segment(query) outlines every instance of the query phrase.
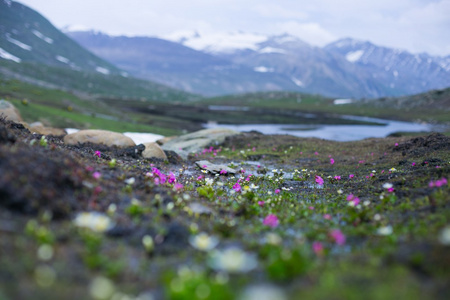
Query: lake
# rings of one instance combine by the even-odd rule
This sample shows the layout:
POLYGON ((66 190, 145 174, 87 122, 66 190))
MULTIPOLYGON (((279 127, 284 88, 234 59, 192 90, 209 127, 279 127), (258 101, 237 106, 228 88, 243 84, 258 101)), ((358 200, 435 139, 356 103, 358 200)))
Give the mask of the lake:
POLYGON ((390 134, 401 131, 406 132, 419 132, 442 131, 444 127, 435 125, 406 122, 386 120, 374 118, 353 116, 343 116, 342 118, 351 120, 375 122, 383 125, 307 125, 271 124, 253 124, 237 125, 219 124, 205 124, 204 128, 215 128, 217 127, 226 128, 242 132, 255 130, 265 134, 287 134, 300 137, 312 137, 330 140, 341 141, 354 141, 374 137, 379 138, 388 136, 390 134))

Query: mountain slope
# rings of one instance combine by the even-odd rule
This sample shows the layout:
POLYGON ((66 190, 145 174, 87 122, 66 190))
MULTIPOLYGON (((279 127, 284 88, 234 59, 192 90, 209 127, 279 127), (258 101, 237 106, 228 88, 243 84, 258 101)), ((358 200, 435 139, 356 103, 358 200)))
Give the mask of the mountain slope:
POLYGON ((0 47, 2 51, 14 56, 16 62, 36 62, 54 66, 69 67, 75 70, 93 71, 105 74, 116 73, 120 73, 119 69, 94 55, 79 45, 57 29, 47 20, 37 12, 19 3, 11 1, 0 0, 0 47))
POLYGON ((385 92, 384 86, 376 81, 371 79, 369 75, 355 66, 348 62, 338 55, 334 55, 317 47, 313 47, 295 37, 287 35, 272 36, 263 42, 257 43, 253 49, 237 50, 231 53, 225 53, 220 56, 225 57, 236 63, 241 64, 258 69, 287 75, 291 80, 305 91, 309 93, 316 93, 328 96, 352 97, 356 98, 363 97, 377 97, 385 92))
POLYGON ((450 57, 444 58, 433 57, 427 54, 412 54, 406 51, 377 46, 367 41, 360 41, 353 39, 347 38, 339 40, 324 47, 325 50, 345 57, 347 61, 371 73, 372 77, 382 82, 391 89, 390 95, 396 95, 420 93, 427 90, 445 88, 450 85, 450 57))
POLYGON ((84 48, 57 29, 46 19, 35 11, 19 3, 5 0, 0 0, 0 75, 4 78, 12 78, 46 87, 62 89, 68 91, 105 97, 139 98, 163 101, 181 101, 195 99, 200 97, 159 84, 131 77, 119 68, 95 55, 84 48))
POLYGON ((247 91, 270 90, 298 90, 297 86, 287 77, 283 74, 264 74, 241 64, 236 64, 226 59, 193 49, 177 43, 157 38, 141 37, 109 36, 105 34, 89 31, 87 32, 68 32, 67 34, 79 43, 97 55, 125 70, 134 76, 159 82, 191 92, 200 93, 204 95, 213 95, 239 93, 247 91))

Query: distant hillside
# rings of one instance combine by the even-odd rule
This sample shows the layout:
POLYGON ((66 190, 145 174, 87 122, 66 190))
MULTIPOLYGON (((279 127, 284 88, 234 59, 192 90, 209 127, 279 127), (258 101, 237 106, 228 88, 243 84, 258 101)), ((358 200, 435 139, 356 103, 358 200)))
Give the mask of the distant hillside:
POLYGON ((0 75, 4 78, 12 78, 46 87, 57 88, 72 92, 113 97, 138 98, 161 101, 182 101, 196 99, 200 97, 191 94, 149 81, 135 79, 119 68, 88 51, 56 28, 40 14, 24 5, 13 1, 0 0, 0 75))
POLYGON ((368 42, 359 42, 349 39, 341 40, 322 48, 314 47, 291 35, 268 36, 241 32, 212 36, 195 33, 184 36, 172 36, 170 41, 149 37, 116 37, 96 32, 68 32, 68 34, 82 45, 106 60, 115 64, 136 76, 157 81, 184 90, 210 96, 263 91, 294 91, 340 98, 374 98, 415 94, 432 89, 440 89, 450 86, 450 57, 433 57, 425 54, 415 55, 407 52, 374 45, 368 42))
POLYGON ((104 74, 119 74, 120 70, 112 64, 101 59, 82 47, 57 29, 46 19, 40 14, 26 6, 13 1, 0 0, 0 38, 1 58, 8 59, 17 62, 32 62, 59 67, 68 67, 74 70, 92 71, 104 74))
POLYGON ((369 42, 356 40, 347 38, 335 42, 326 46, 324 49, 328 51, 345 57, 347 61, 357 66, 371 74, 372 78, 384 83, 391 92, 386 95, 392 95, 413 94, 433 89, 442 89, 450 86, 450 56, 442 58, 431 56, 425 53, 419 54, 412 54, 406 51, 377 46, 369 42))
POLYGON ((240 93, 248 91, 295 90, 300 90, 291 79, 283 74, 258 72, 251 67, 234 63, 229 60, 196 50, 177 43, 157 38, 147 37, 139 37, 111 36, 97 32, 89 31, 85 32, 68 32, 67 34, 92 52, 137 77, 155 81, 190 92, 211 96, 223 94, 240 93))

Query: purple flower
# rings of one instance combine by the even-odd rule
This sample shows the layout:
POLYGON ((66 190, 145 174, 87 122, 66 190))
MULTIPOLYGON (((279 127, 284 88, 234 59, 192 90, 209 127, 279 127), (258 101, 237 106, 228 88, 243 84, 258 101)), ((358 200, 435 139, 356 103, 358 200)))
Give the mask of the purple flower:
POLYGON ((341 176, 334 176, 334 179, 339 180, 341 180, 341 176))
POLYGON ((338 229, 333 229, 329 234, 329 235, 334 241, 337 245, 344 245, 346 240, 346 238, 344 234, 338 229))
POLYGON ((179 183, 175 183, 174 188, 177 192, 178 191, 184 188, 184 186, 183 185, 179 183))
POLYGON ((101 177, 101 173, 97 171, 92 174, 92 175, 95 179, 99 179, 101 177))
POLYGON ((276 193, 274 194, 279 194, 280 193, 280 189, 276 189, 274 192, 276 193))
POLYGON ((239 183, 235 183, 237 184, 233 185, 233 190, 234 188, 235 192, 240 192, 241 190, 241 185, 239 183))
POLYGON ((269 226, 273 228, 277 227, 279 225, 279 221, 276 215, 272 214, 270 214, 263 220, 263 224, 269 226))
POLYGON ((320 176, 316 175, 315 178, 316 183, 320 185, 323 185, 324 183, 323 177, 322 179, 320 176))
POLYGON ((220 171, 220 173, 221 175, 226 174, 227 174, 227 171, 223 169, 220 171))
POLYGON ((318 256, 324 255, 323 254, 324 249, 322 243, 317 241, 316 241, 314 242, 313 242, 312 246, 314 253, 318 256))
POLYGON ((332 166, 335 162, 336 161, 332 158, 330 158, 330 163, 332 166))
POLYGON ((168 177, 168 183, 172 184, 173 183, 176 181, 176 177, 171 171, 170 174, 168 177))
POLYGON ((360 199, 359 198, 354 196, 353 194, 349 194, 347 197, 347 201, 349 201, 350 202, 352 206, 356 206, 360 203, 360 199))
POLYGON ((95 151, 94 155, 99 156, 97 157, 101 158, 101 152, 99 151, 95 151))
POLYGON ((350 179, 354 178, 355 175, 354 174, 350 174, 349 176, 349 180, 350 179))

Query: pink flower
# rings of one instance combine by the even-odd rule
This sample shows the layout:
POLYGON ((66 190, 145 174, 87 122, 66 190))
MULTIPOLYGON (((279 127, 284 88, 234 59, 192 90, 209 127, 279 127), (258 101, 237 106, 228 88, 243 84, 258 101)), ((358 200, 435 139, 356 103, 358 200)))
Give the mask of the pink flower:
POLYGON ((175 175, 171 172, 170 171, 170 175, 168 177, 168 183, 172 184, 173 183, 177 180, 176 179, 175 175))
POLYGON ((101 173, 97 171, 92 174, 93 178, 98 179, 101 177, 101 173))
POLYGON ((359 198, 354 196, 353 194, 349 194, 346 199, 348 201, 353 205, 351 206, 356 206, 360 203, 360 199, 359 198))
POLYGON ((322 243, 317 241, 316 241, 314 242, 313 242, 312 246, 314 253, 318 256, 324 255, 323 254, 324 249, 322 243))
POLYGON ((334 176, 334 179, 339 180, 341 180, 341 176, 334 176))
POLYGON ((315 155, 319 155, 319 153, 317 151, 313 154, 315 155))
POLYGON ((397 143, 395 143, 395 147, 396 147, 400 144, 397 143))
POLYGON ((391 193, 394 192, 394 188, 392 187, 388 188, 387 191, 391 193))
POLYGON ((320 176, 316 175, 315 178, 316 183, 320 185, 323 185, 324 183, 323 177, 322 179, 320 176))
POLYGON ((355 175, 354 174, 350 174, 349 176, 349 180, 350 179, 354 178, 355 175))
POLYGON ((430 180, 429 187, 433 188, 431 187, 439 187, 444 186, 448 184, 448 182, 446 178, 442 178, 439 180, 434 181, 436 182, 431 181, 430 180))
POLYGON ((197 177, 197 181, 199 181, 203 179, 203 176, 201 175, 197 177))
POLYGON ((258 205, 262 207, 263 206, 265 202, 263 201, 258 201, 258 205))
POLYGON ((177 192, 178 191, 184 188, 184 186, 183 185, 179 183, 175 183, 174 188, 177 192))
POLYGON ((272 214, 270 214, 263 220, 263 224, 269 226, 273 228, 277 227, 279 225, 279 221, 276 215, 272 214))
POLYGON ((241 190, 241 185, 239 183, 235 183, 237 184, 233 185, 233 190, 234 188, 235 192, 240 192, 241 190))
POLYGON ((326 214, 322 217, 327 220, 331 220, 331 215, 330 214, 326 214))
POLYGON ((337 245, 344 245, 346 240, 346 238, 344 234, 338 229, 333 229, 329 234, 329 235, 334 241, 337 245))
POLYGON ((335 162, 336 161, 332 158, 330 158, 330 163, 332 166, 335 162))
POLYGON ((415 166, 417 164, 414 162, 413 161, 412 166, 415 166))
POLYGON ((309 210, 313 210, 316 209, 312 206, 309 206, 308 208, 309 210))
POLYGON ((99 156, 97 157, 101 158, 101 152, 99 151, 95 151, 94 155, 99 156))
POLYGON ((279 194, 280 193, 280 189, 276 189, 274 192, 276 193, 274 194, 279 194))
POLYGON ((223 170, 220 171, 220 173, 221 175, 226 174, 227 174, 227 171, 223 169, 223 170))

